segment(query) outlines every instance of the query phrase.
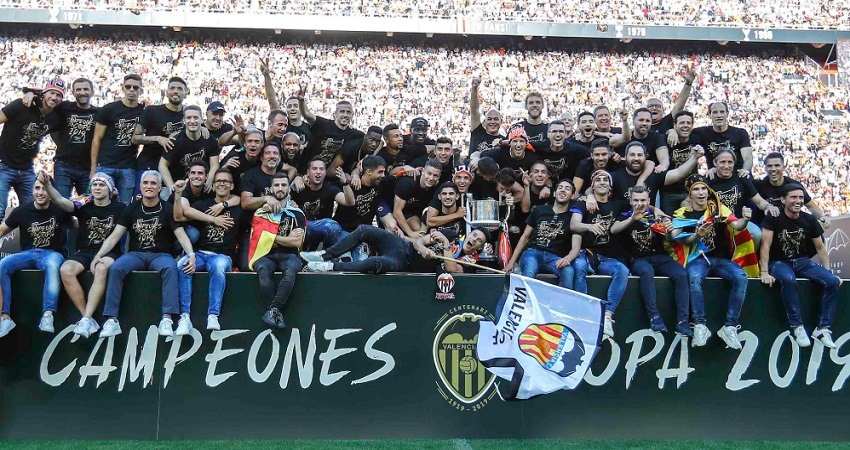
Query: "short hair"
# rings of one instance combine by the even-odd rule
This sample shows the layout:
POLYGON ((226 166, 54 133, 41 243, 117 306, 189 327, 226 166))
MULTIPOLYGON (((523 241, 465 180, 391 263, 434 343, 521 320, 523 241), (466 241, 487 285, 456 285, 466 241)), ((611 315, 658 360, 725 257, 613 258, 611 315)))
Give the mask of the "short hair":
POLYGON ((460 194, 459 188, 458 187, 454 182, 450 181, 446 181, 440 185, 437 191, 437 193, 441 193, 444 189, 450 188, 454 190, 456 194, 460 194))
POLYGON ((633 141, 628 143, 626 147, 625 146, 624 154, 628 154, 630 148, 634 147, 638 147, 642 149, 645 156, 647 156, 647 150, 646 146, 642 143, 637 141, 633 141))
POLYGON ((496 175, 499 169, 498 165, 494 159, 490 157, 481 157, 478 162, 478 171, 483 175, 487 176, 496 175))
POLYGON ((86 78, 82 78, 82 77, 74 80, 71 85, 73 90, 73 88, 74 84, 83 83, 87 83, 92 90, 94 89, 93 82, 86 78))
POLYGON ((281 138, 281 143, 288 137, 293 137, 300 142, 301 138, 297 133, 290 131, 285 133, 284 133, 281 138))
POLYGON ((162 175, 156 170, 151 169, 143 172, 140 178, 140 183, 145 177, 150 176, 154 176, 157 180, 161 187, 162 183, 162 175))
POLYGON ((136 74, 128 74, 124 76, 122 81, 126 82, 128 80, 134 80, 139 82, 142 83, 142 79, 140 75, 136 74))
POLYGON ((648 108, 642 107, 635 109, 632 116, 633 119, 637 117, 639 113, 646 113, 651 115, 651 111, 648 108))
POLYGON ((679 118, 683 116, 687 116, 691 118, 693 122, 694 116, 693 112, 683 110, 674 115, 674 123, 678 121, 679 118))
POLYGON ((274 118, 275 118, 279 115, 287 116, 286 112, 280 109, 275 109, 271 110, 267 118, 267 120, 269 123, 273 122, 274 118))
POLYGON ((353 106, 353 105, 350 101, 346 100, 341 100, 336 103, 336 107, 338 107, 341 105, 346 105, 354 107, 353 106))
POLYGON ((196 105, 188 105, 183 108, 183 113, 184 117, 187 111, 193 111, 191 110, 197 111, 199 115, 203 116, 203 113, 200 107, 196 105))
POLYGON ((424 166, 426 168, 430 167, 435 168, 441 171, 442 171, 443 167, 443 165, 435 158, 431 158, 426 161, 426 162, 424 166))
POLYGON ((288 103, 290 100, 294 100, 299 101, 300 104, 300 100, 299 98, 294 96, 289 96, 291 97, 286 98, 284 102, 284 104, 288 103))
POLYGON ((488 242, 492 239, 492 235, 490 231, 488 229, 481 227, 473 227, 470 231, 470 233, 475 231, 479 231, 480 232, 484 235, 486 243, 487 242, 488 242))
POLYGON ((398 125, 394 123, 390 123, 383 128, 382 133, 384 136, 388 136, 390 131, 396 130, 400 129, 398 125))
POLYGON ((231 180, 233 180, 233 173, 227 168, 222 167, 216 170, 213 176, 213 180, 219 174, 226 174, 230 176, 231 180))
POLYGON ((598 112, 604 109, 609 111, 610 113, 610 109, 605 105, 598 105, 600 106, 596 106, 593 110, 593 114, 595 118, 598 114, 598 112))
POLYGON ((528 100, 532 97, 539 97, 542 101, 546 102, 545 101, 543 94, 537 91, 530 91, 525 96, 523 104, 527 106, 528 100))
POLYGON ((386 168, 387 164, 385 160, 382 157, 374 155, 369 155, 362 159, 361 165, 364 172, 368 170, 375 170, 382 166, 386 168))
POLYGON ((576 123, 580 123, 582 117, 586 116, 590 116, 591 117, 595 120, 595 117, 593 113, 586 111, 581 111, 583 112, 579 113, 576 119, 576 123))
POLYGON ((207 162, 201 159, 196 159, 198 160, 191 161, 188 166, 189 169, 196 166, 200 166, 204 168, 206 174, 207 173, 209 172, 209 166, 207 162))
POLYGON ((712 161, 716 163, 720 156, 727 153, 732 156, 733 160, 734 164, 735 162, 736 164, 738 159, 737 156, 731 149, 727 148, 721 148, 713 158, 712 161))
POLYGON ((770 159, 780 159, 784 165, 785 161, 784 157, 781 153, 777 152, 770 152, 764 159, 765 162, 770 159))
POLYGON ((558 126, 558 125, 562 126, 566 129, 567 127, 564 121, 560 120, 554 120, 548 124, 547 128, 547 132, 551 131, 552 126, 558 126))
POLYGON ((453 144, 452 140, 448 137, 444 136, 441 136, 437 138, 436 143, 439 144, 446 144, 453 145, 453 144))
POLYGON ((367 134, 370 133, 383 134, 383 132, 381 128, 373 125, 374 126, 369 126, 367 130, 367 134))
POLYGON ((611 150, 610 143, 609 145, 609 140, 604 138, 597 138, 599 139, 594 139, 590 144, 590 148, 592 152, 593 149, 600 148, 605 148, 606 150, 610 152, 611 150))
POLYGON ((726 102, 722 101, 717 101, 709 103, 708 108, 709 114, 712 107, 713 106, 717 104, 719 104, 723 105, 726 112, 728 113, 729 111, 728 105, 726 102))
POLYGON ((556 189, 560 184, 565 183, 569 184, 572 190, 575 191, 575 186, 573 182, 573 181, 568 178, 564 178, 560 180, 559 180, 557 184, 555 185, 556 189))
POLYGON ((517 181, 516 172, 511 168, 506 167, 499 170, 497 177, 497 183, 503 186, 511 186, 517 181))
POLYGON ((805 189, 801 184, 797 183, 789 183, 782 186, 781 191, 782 197, 785 197, 792 192, 798 190, 803 190, 804 196, 806 192, 805 189))
POLYGON ((548 164, 543 160, 537 160, 531 165, 529 169, 530 169, 537 165, 542 165, 545 169, 546 167, 547 172, 551 173, 552 172, 550 169, 548 164))
POLYGON ((276 179, 283 178, 284 178, 289 182, 290 182, 290 178, 288 172, 278 171, 272 177, 272 181, 276 179))
POLYGON ((312 166, 312 163, 317 161, 321 161, 325 167, 326 169, 327 167, 327 163, 324 158, 320 155, 319 155, 312 157, 308 162, 307 166, 308 168, 312 166))
POLYGON ((264 154, 264 150, 269 147, 272 147, 278 150, 279 155, 282 155, 282 151, 281 147, 277 142, 273 141, 267 141, 269 142, 265 142, 262 149, 264 154))
POLYGON ((176 76, 169 78, 168 83, 166 84, 170 85, 173 82, 177 82, 182 84, 188 88, 188 85, 184 79, 180 77, 176 76))
POLYGON ((629 197, 631 198, 632 194, 639 193, 644 193, 649 194, 649 192, 648 188, 644 185, 635 185, 629 189, 629 197))
POLYGON ((260 136, 260 140, 261 142, 265 142, 265 135, 263 131, 257 128, 253 127, 248 129, 247 129, 245 133, 245 137, 246 139, 248 135, 256 134, 260 136))

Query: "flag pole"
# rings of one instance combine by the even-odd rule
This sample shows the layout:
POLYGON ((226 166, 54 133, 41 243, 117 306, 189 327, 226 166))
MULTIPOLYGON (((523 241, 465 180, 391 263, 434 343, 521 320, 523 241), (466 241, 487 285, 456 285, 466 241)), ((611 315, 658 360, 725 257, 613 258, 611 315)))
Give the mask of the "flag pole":
POLYGON ((491 268, 486 266, 480 265, 473 263, 455 259, 439 255, 434 255, 433 258, 441 260, 448 261, 467 266, 471 267, 490 271, 504 275, 506 272, 491 268))

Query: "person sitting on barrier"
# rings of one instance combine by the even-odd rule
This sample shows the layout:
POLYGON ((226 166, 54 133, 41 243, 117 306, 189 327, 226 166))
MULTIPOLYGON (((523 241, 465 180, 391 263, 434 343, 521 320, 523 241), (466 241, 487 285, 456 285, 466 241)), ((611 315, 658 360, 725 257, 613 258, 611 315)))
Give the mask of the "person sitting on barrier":
MULTIPOLYGON (((246 212, 246 216, 250 217, 256 210, 267 203, 271 208, 270 212, 279 212, 282 205, 276 200, 272 192, 272 180, 280 165, 281 157, 281 147, 275 142, 266 142, 260 155, 260 165, 245 172, 241 180, 240 203, 241 208, 246 212)), ((239 247, 239 268, 243 271, 249 271, 248 259, 248 253, 250 233, 250 221, 241 225, 241 241, 239 247)))
MULTIPOLYGON (((236 196, 232 194, 233 176, 227 169, 218 169, 213 176, 214 198, 198 201, 190 205, 182 196, 187 184, 187 180, 178 180, 174 185, 174 219, 179 222, 194 221, 200 233, 195 249, 195 271, 207 269, 209 273, 209 299, 207 325, 207 330, 220 330, 219 316, 226 282, 225 273, 232 270, 232 259, 235 254, 239 221, 243 213, 236 196)), ((175 335, 188 335, 193 328, 190 317, 192 296, 192 274, 184 271, 178 271, 178 280, 181 317, 175 335)), ((178 262, 178 267, 184 267, 190 257, 184 255, 178 262)))
POLYGON ((441 184, 433 199, 426 210, 426 223, 430 230, 436 230, 441 232, 448 229, 452 230, 459 235, 466 232, 466 208, 461 205, 461 201, 460 192, 457 186, 452 181, 448 181, 441 184))
POLYGON ((668 332, 658 310, 656 298, 656 288, 654 278, 656 273, 670 278, 674 287, 674 296, 677 312, 676 333, 685 336, 694 336, 689 324, 689 289, 687 271, 670 256, 665 247, 665 242, 669 237, 673 227, 669 217, 658 218, 649 207, 651 199, 648 189, 643 185, 637 185, 630 189, 629 198, 631 209, 621 214, 611 228, 611 233, 621 235, 626 255, 630 262, 631 272, 640 277, 640 290, 650 322, 651 329, 656 332, 668 332))
POLYGON ((43 288, 43 313, 39 325, 39 330, 50 333, 54 332, 54 314, 57 310, 60 287, 60 266, 64 263, 62 227, 70 222, 70 215, 64 210, 50 200, 45 186, 46 180, 36 179, 33 185, 33 202, 22 204, 13 210, 0 227, 0 238, 17 228, 20 232, 20 252, 5 256, 0 262, 0 290, 2 294, 2 310, 0 314, 0 338, 6 335, 16 326, 10 315, 13 296, 11 285, 14 273, 27 269, 38 269, 44 272, 45 280, 43 288))
MULTIPOLYGON (((464 260, 471 263, 477 260, 478 253, 490 238, 490 232, 482 228, 475 228, 465 237, 459 237, 449 230, 444 233, 433 230, 429 233, 414 239, 401 238, 389 232, 370 225, 361 225, 353 232, 326 250, 311 252, 301 252, 301 256, 307 263, 306 270, 313 272, 327 272, 332 271, 355 272, 367 274, 378 274, 390 272, 406 272, 435 273, 434 255, 439 255, 447 258, 464 260), (344 262, 334 260, 365 242, 376 255, 361 261, 344 262)), ((447 260, 444 266, 446 271, 457 273, 463 272, 463 266, 447 260)))
POLYGON ((193 273, 195 269, 195 255, 192 249, 192 245, 181 224, 174 220, 172 205, 159 199, 162 183, 161 175, 156 170, 147 170, 141 175, 141 199, 134 201, 123 210, 114 229, 92 260, 91 267, 94 271, 103 258, 113 250, 125 232, 129 233, 129 252, 119 257, 109 269, 107 282, 106 301, 103 314, 106 319, 99 337, 108 337, 118 335, 122 333, 118 317, 126 276, 134 271, 145 270, 157 271, 162 279, 162 318, 159 325, 159 335, 164 336, 173 336, 173 314, 179 314, 177 264, 171 253, 175 237, 188 257, 185 263, 180 269, 188 273, 193 273))
POLYGON ((603 170, 597 170, 591 177, 591 195, 596 204, 596 209, 592 212, 588 210, 587 201, 581 202, 571 208, 572 215, 570 225, 571 231, 581 237, 583 252, 574 262, 576 277, 576 291, 587 292, 586 276, 590 269, 597 273, 611 276, 611 282, 608 289, 603 333, 610 338, 614 338, 613 315, 625 292, 629 273, 628 269, 620 260, 623 255, 616 235, 612 235, 610 229, 615 219, 626 206, 622 200, 611 198, 612 175, 603 170))
MULTIPOLYGON (((694 233, 683 236, 682 240, 686 247, 679 253, 684 257, 678 261, 687 269, 689 281, 692 312, 695 325, 692 346, 697 347, 704 346, 711 334, 706 324, 704 308, 703 279, 708 275, 717 276, 732 284, 728 302, 726 318, 723 327, 718 330, 717 334, 730 348, 738 350, 742 348, 737 335, 737 329, 747 287, 747 275, 741 266, 732 261, 734 240, 730 228, 737 231, 745 230, 752 211, 747 207, 742 207, 742 218, 738 219, 720 200, 708 184, 708 180, 700 175, 691 175, 685 183, 689 194, 690 206, 677 209, 674 218, 696 220, 694 233), (696 251, 699 256, 692 256, 696 251)), ((678 227, 673 233, 674 238, 682 233, 683 229, 678 227)))
POLYGON ((427 226, 422 223, 420 216, 435 194, 443 166, 435 159, 429 159, 418 178, 406 176, 399 179, 394 190, 394 201, 392 214, 401 230, 408 236, 415 239, 427 232, 427 226))
MULTIPOLYGON (((523 191, 520 203, 520 209, 524 218, 537 207, 541 205, 552 203, 553 197, 551 192, 552 188, 552 175, 549 170, 549 166, 542 161, 537 161, 531 167, 529 172, 522 171, 522 177, 523 191)), ((571 189, 572 191, 572 182, 570 182, 571 189)))
POLYGON ((291 194, 292 199, 304 213, 307 221, 306 234, 304 241, 304 247, 309 250, 317 248, 320 243, 326 248, 334 244, 340 237, 342 230, 340 224, 331 218, 335 204, 342 206, 354 206, 356 198, 350 185, 350 176, 344 172, 342 168, 336 167, 336 177, 342 185, 342 189, 333 184, 328 183, 326 179, 326 165, 324 160, 320 155, 309 160, 307 173, 303 176, 305 188, 291 194))
POLYGON ((806 278, 823 287, 818 325, 811 336, 821 341, 825 347, 836 348, 830 328, 834 322, 841 280, 829 270, 829 256, 822 239, 824 231, 812 214, 801 211, 805 197, 804 188, 798 184, 787 184, 782 188, 783 194, 782 201, 783 209, 777 217, 767 215, 762 224, 763 232, 760 254, 761 281, 771 286, 777 281, 781 284, 781 295, 785 308, 787 317, 796 341, 801 348, 812 345, 801 319, 799 295, 797 289, 797 277, 806 278), (811 258, 816 254, 821 264, 816 264, 811 258))
MULTIPOLYGON (((803 186, 800 182, 785 175, 786 167, 785 160, 782 153, 774 152, 767 155, 764 159, 765 170, 767 174, 764 178, 752 181, 759 195, 772 205, 782 210, 783 206, 781 200, 783 196, 783 187, 788 184, 797 184, 803 186)), ((817 220, 824 230, 829 229, 830 223, 822 208, 816 203, 815 203, 804 186, 804 205, 817 220)), ((754 217, 753 220, 757 223, 761 223, 761 217, 754 217)))
POLYGON ((541 205, 534 209, 526 220, 526 226, 509 262, 505 266, 504 271, 512 271, 519 260, 518 273, 528 277, 535 277, 540 270, 557 275, 559 286, 569 289, 576 289, 574 262, 579 256, 581 248, 581 238, 570 231, 571 214, 569 210, 574 187, 569 179, 563 179, 556 186, 554 196, 554 204, 541 205))
POLYGON ((109 267, 121 256, 120 252, 114 251, 105 255, 93 271, 94 278, 88 294, 88 301, 77 277, 84 271, 89 269, 94 258, 104 241, 113 231, 120 215, 126 206, 118 200, 119 192, 111 176, 98 171, 89 183, 89 195, 81 197, 78 202, 62 197, 58 190, 49 182, 49 176, 44 170, 39 177, 46 189, 51 201, 64 211, 76 217, 79 229, 76 245, 76 253, 62 264, 60 271, 61 278, 67 294, 82 315, 73 332, 86 338, 100 329, 99 324, 93 319, 93 315, 104 294, 109 267))
POLYGON ((250 242, 248 253, 249 267, 257 273, 261 294, 269 306, 262 319, 269 327, 279 329, 285 328, 283 309, 290 296, 295 285, 297 273, 303 268, 298 253, 305 238, 306 217, 302 210, 297 207, 290 198, 290 178, 285 172, 278 172, 272 177, 271 188, 275 204, 266 203, 256 210, 252 220, 250 242), (278 270, 283 274, 279 284, 275 286, 272 275, 278 270))

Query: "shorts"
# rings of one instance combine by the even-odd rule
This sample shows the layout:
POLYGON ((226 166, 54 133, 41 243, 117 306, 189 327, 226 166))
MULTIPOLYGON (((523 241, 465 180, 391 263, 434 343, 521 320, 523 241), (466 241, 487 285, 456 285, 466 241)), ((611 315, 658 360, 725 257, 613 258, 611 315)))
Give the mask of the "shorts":
MULTIPOLYGON (((85 268, 85 270, 89 270, 92 262, 95 256, 99 250, 91 249, 82 249, 84 250, 79 250, 72 256, 68 259, 78 262, 85 268)), ((103 256, 105 257, 109 257, 116 261, 121 255, 121 253, 114 251, 112 251, 103 256)))

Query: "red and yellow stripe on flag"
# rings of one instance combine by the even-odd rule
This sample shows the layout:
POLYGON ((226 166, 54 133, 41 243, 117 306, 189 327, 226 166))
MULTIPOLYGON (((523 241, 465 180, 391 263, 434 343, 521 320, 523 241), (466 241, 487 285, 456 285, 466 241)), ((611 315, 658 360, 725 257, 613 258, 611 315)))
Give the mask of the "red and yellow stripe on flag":
POLYGON ((269 253, 273 245, 277 235, 282 215, 280 213, 276 214, 272 214, 263 212, 259 212, 252 217, 251 232, 248 255, 249 259, 249 269, 254 270, 253 265, 255 261, 269 253))
POLYGON ((750 233, 746 228, 741 231, 737 231, 729 226, 733 244, 733 252, 732 261, 740 265, 749 278, 755 278, 760 276, 760 272, 758 264, 758 256, 755 248, 755 244, 750 233))
POLYGON ((558 353, 559 348, 563 345, 563 326, 555 324, 540 325, 535 324, 530 326, 521 335, 519 339, 519 347, 525 353, 535 358, 542 366, 546 367, 555 358, 558 353))

